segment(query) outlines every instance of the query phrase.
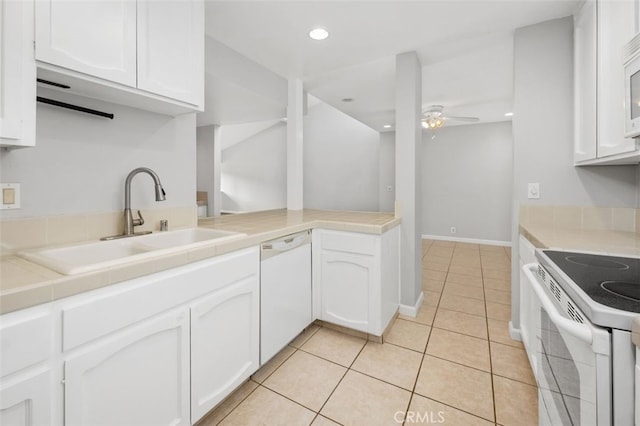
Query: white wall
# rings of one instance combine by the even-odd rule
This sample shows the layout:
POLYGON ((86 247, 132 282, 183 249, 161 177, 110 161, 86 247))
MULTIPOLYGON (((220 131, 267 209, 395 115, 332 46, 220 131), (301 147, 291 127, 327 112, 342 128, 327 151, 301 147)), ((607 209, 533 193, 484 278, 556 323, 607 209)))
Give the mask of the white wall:
POLYGON ((166 201, 156 204, 151 178, 146 175, 135 176, 132 187, 132 207, 138 209, 164 208, 175 206, 195 206, 196 176, 194 168, 196 157, 195 113, 174 118, 86 98, 73 97, 57 92, 45 91, 47 96, 115 114, 115 119, 111 120, 41 104, 37 108, 37 145, 33 148, 27 148, 0 153, 0 177, 3 182, 20 182, 22 192, 22 209, 13 211, 2 211, 2 217, 9 218, 50 215, 116 211, 124 208, 124 182, 127 175, 134 168, 144 166, 151 168, 158 174, 167 194, 166 201))
POLYGON ((365 211, 378 211, 379 148, 380 137, 378 132, 323 102, 309 109, 308 115, 304 117, 304 208, 365 211))
POLYGON ((518 212, 521 204, 606 206, 611 207, 636 207, 638 194, 637 187, 637 166, 606 166, 577 168, 573 166, 573 29, 572 18, 568 17, 518 29, 515 33, 514 56, 514 107, 513 130, 514 135, 512 233, 513 242, 512 295, 512 324, 519 328, 519 305, 518 230, 518 212), (527 200, 527 182, 540 182, 541 200, 527 200))
POLYGON ((438 130, 435 139, 431 139, 431 133, 425 133, 423 141, 422 175, 423 183, 423 211, 422 224, 423 234, 508 242, 511 240, 512 145, 513 141, 511 122, 494 123, 445 127, 438 130), (450 234, 450 227, 456 227, 456 234, 450 234))
MULTIPOLYGON (((284 123, 278 122, 272 126, 222 151, 221 178, 222 202, 222 211, 256 211, 282 208, 286 208, 286 127, 284 123)), ((224 126, 222 126, 222 135, 224 135, 224 126)))
POLYGON ((380 134, 379 167, 379 206, 378 210, 382 212, 394 212, 395 204, 395 132, 385 132, 380 134), (391 187, 391 192, 386 188, 389 186, 391 187))
MULTIPOLYGON (((492 123, 445 127, 438 130, 436 138, 432 140, 429 131, 423 134, 422 169, 422 234, 509 242, 511 238, 512 145, 513 141, 511 122, 492 123), (454 236, 450 233, 451 225, 458 229, 454 236)), ((384 132, 380 138, 380 211, 393 211, 395 194, 386 190, 386 185, 392 185, 395 192, 395 132, 384 132)))
MULTIPOLYGON (((322 102, 309 108, 308 113, 304 118, 304 169, 303 173, 304 189, 304 208, 370 211, 378 211, 379 199, 378 189, 380 133, 322 102)), ((286 208, 286 124, 278 122, 236 143, 222 151, 222 209, 229 211, 249 211, 286 208)), ((205 174, 210 173, 211 163, 207 164, 199 159, 199 166, 205 174)), ((221 126, 221 136, 225 138, 227 126, 221 126)), ((234 125, 234 135, 238 134, 240 125, 234 125)), ((254 128, 253 123, 247 123, 247 128, 254 128)), ((217 141, 226 146, 225 140, 217 141)), ((390 174, 395 169, 391 165, 390 174)), ((393 202, 389 211, 393 211, 393 202)))

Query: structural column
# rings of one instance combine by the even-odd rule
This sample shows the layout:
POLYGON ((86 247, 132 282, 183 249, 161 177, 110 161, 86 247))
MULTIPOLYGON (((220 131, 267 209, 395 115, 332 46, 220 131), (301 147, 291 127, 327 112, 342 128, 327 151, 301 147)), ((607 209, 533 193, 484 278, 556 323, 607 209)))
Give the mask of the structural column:
POLYGON ((420 168, 422 136, 421 119, 422 85, 421 65, 415 51, 396 55, 396 142, 395 146, 396 156, 396 204, 395 209, 396 215, 401 217, 401 293, 400 301, 402 310, 409 314, 415 312, 412 308, 418 309, 422 299, 421 254, 421 216, 422 197, 420 168))
POLYGON ((213 151, 213 186, 214 190, 212 196, 209 200, 209 215, 214 216, 219 216, 221 212, 222 195, 221 188, 221 166, 222 152, 221 147, 223 134, 221 126, 215 126, 214 130, 213 151))
POLYGON ((287 129, 287 209, 292 210, 303 210, 303 120, 305 101, 305 94, 303 88, 302 81, 298 79, 290 79, 288 83, 287 129))

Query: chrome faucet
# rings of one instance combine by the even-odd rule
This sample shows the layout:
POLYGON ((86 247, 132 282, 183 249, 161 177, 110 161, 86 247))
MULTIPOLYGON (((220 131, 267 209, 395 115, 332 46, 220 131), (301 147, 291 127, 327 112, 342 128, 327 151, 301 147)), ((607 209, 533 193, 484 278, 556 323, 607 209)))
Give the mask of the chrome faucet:
POLYGON ((125 181, 125 196, 124 219, 124 229, 123 234, 114 236, 101 238, 103 240, 107 240, 151 233, 151 231, 148 231, 136 233, 134 231, 134 227, 144 224, 144 220, 139 210, 137 211, 138 218, 134 220, 131 210, 131 195, 130 191, 131 187, 131 182, 134 176, 143 172, 149 174, 155 182, 155 197, 156 201, 164 201, 166 198, 166 194, 162 186, 158 175, 151 169, 144 167, 140 167, 131 171, 128 175, 125 181))
POLYGON ((138 211, 138 219, 133 219, 131 209, 131 193, 130 195, 131 182, 134 176, 142 172, 149 174, 153 178, 155 185, 155 197, 156 201, 164 201, 166 198, 166 194, 157 175, 153 170, 143 167, 135 169, 128 174, 125 183, 125 196, 124 219, 124 230, 123 235, 134 235, 134 227, 144 224, 144 220, 139 210, 138 211))

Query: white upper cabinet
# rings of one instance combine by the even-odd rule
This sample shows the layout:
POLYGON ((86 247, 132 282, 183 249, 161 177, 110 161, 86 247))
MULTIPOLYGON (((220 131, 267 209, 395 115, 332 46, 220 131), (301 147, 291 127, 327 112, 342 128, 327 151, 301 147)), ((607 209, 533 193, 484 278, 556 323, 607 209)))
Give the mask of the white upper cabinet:
POLYGON ((596 86, 597 52, 597 16, 595 0, 587 0, 574 17, 574 111, 575 117, 574 124, 575 162, 593 159, 597 157, 596 144, 596 86))
POLYGON ((635 14, 634 3, 630 0, 625 1, 598 1, 598 31, 597 106, 597 134, 598 148, 597 157, 602 157, 629 152, 635 150, 635 143, 634 139, 624 137, 624 82, 623 47, 635 35, 635 14))
POLYGON ((128 0, 90 1, 82 2, 63 0, 36 1, 36 56, 38 60, 132 87, 136 87, 136 3, 128 0))
POLYGON ((36 106, 35 61, 33 51, 33 4, 26 1, 0 0, 0 147, 22 147, 35 145, 35 118, 36 106))
POLYGON ((204 3, 198 0, 158 1, 143 0, 138 2, 138 25, 137 29, 138 51, 138 88, 195 105, 202 105, 204 97, 204 26, 204 3))
POLYGON ((204 0, 98 0, 84 1, 62 0, 37 0, 36 5, 36 56, 39 78, 70 87, 66 89, 54 89, 170 115, 203 110, 204 98, 204 0))
POLYGON ((574 25, 574 159, 577 165, 616 163, 622 164, 638 162, 635 139, 624 138, 624 82, 623 47, 635 35, 635 0, 611 1, 587 0, 575 16, 574 25))

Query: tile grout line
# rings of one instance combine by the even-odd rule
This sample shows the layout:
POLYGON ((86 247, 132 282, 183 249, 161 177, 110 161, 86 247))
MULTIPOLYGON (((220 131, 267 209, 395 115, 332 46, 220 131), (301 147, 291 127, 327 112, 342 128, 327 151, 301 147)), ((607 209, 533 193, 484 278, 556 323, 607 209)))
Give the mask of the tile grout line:
POLYGON ((495 386, 493 370, 493 363, 491 346, 490 342, 488 314, 486 294, 484 282, 484 268, 482 264, 482 258, 481 260, 481 266, 482 282, 483 294, 485 299, 484 303, 485 307, 487 334, 487 342, 489 353, 489 359, 490 375, 492 391, 493 412, 494 416, 494 423, 497 424, 497 407, 495 395, 495 386))
MULTIPOLYGON (((326 405, 331 398, 346 376, 355 362, 355 361, 360 355, 364 349, 368 342, 369 341, 365 341, 365 343, 354 358, 349 367, 347 367, 343 375, 329 395, 320 408, 317 413, 316 418, 322 410, 326 405)), ((343 425, 334 419, 327 416, 323 416, 341 425, 343 425)), ((314 420, 315 422, 315 417, 314 420)))
MULTIPOLYGON (((462 409, 462 408, 453 406, 451 405, 433 398, 425 396, 415 392, 418 377, 426 356, 428 356, 436 358, 459 365, 477 370, 485 373, 488 371, 483 370, 473 367, 467 365, 461 364, 451 360, 442 358, 426 353, 433 328, 437 328, 442 330, 451 331, 451 330, 442 329, 435 326, 435 318, 437 315, 440 308, 440 302, 446 286, 447 284, 446 278, 448 277, 449 271, 448 269, 445 274, 445 281, 441 290, 432 326, 431 325, 432 330, 430 331, 429 336, 423 357, 418 371, 418 375, 414 384, 411 400, 413 400, 413 396, 417 394, 422 397, 435 401, 442 404, 480 419, 484 420, 489 421, 489 420, 475 414, 462 409)), ((495 424, 495 401, 494 404, 494 419, 493 423, 495 424)), ((454 250, 451 257, 455 254, 455 244, 454 246, 454 250)), ((492 384, 492 399, 493 397, 493 381, 492 384)), ((487 330, 487 343, 488 341, 488 328, 487 330)), ((456 333, 466 336, 469 336, 461 333, 456 333)), ((484 285, 483 287, 483 296, 484 294, 484 285)), ((473 335, 468 337, 474 337, 473 335)), ((488 372, 489 373, 491 376, 491 372, 488 372)))

